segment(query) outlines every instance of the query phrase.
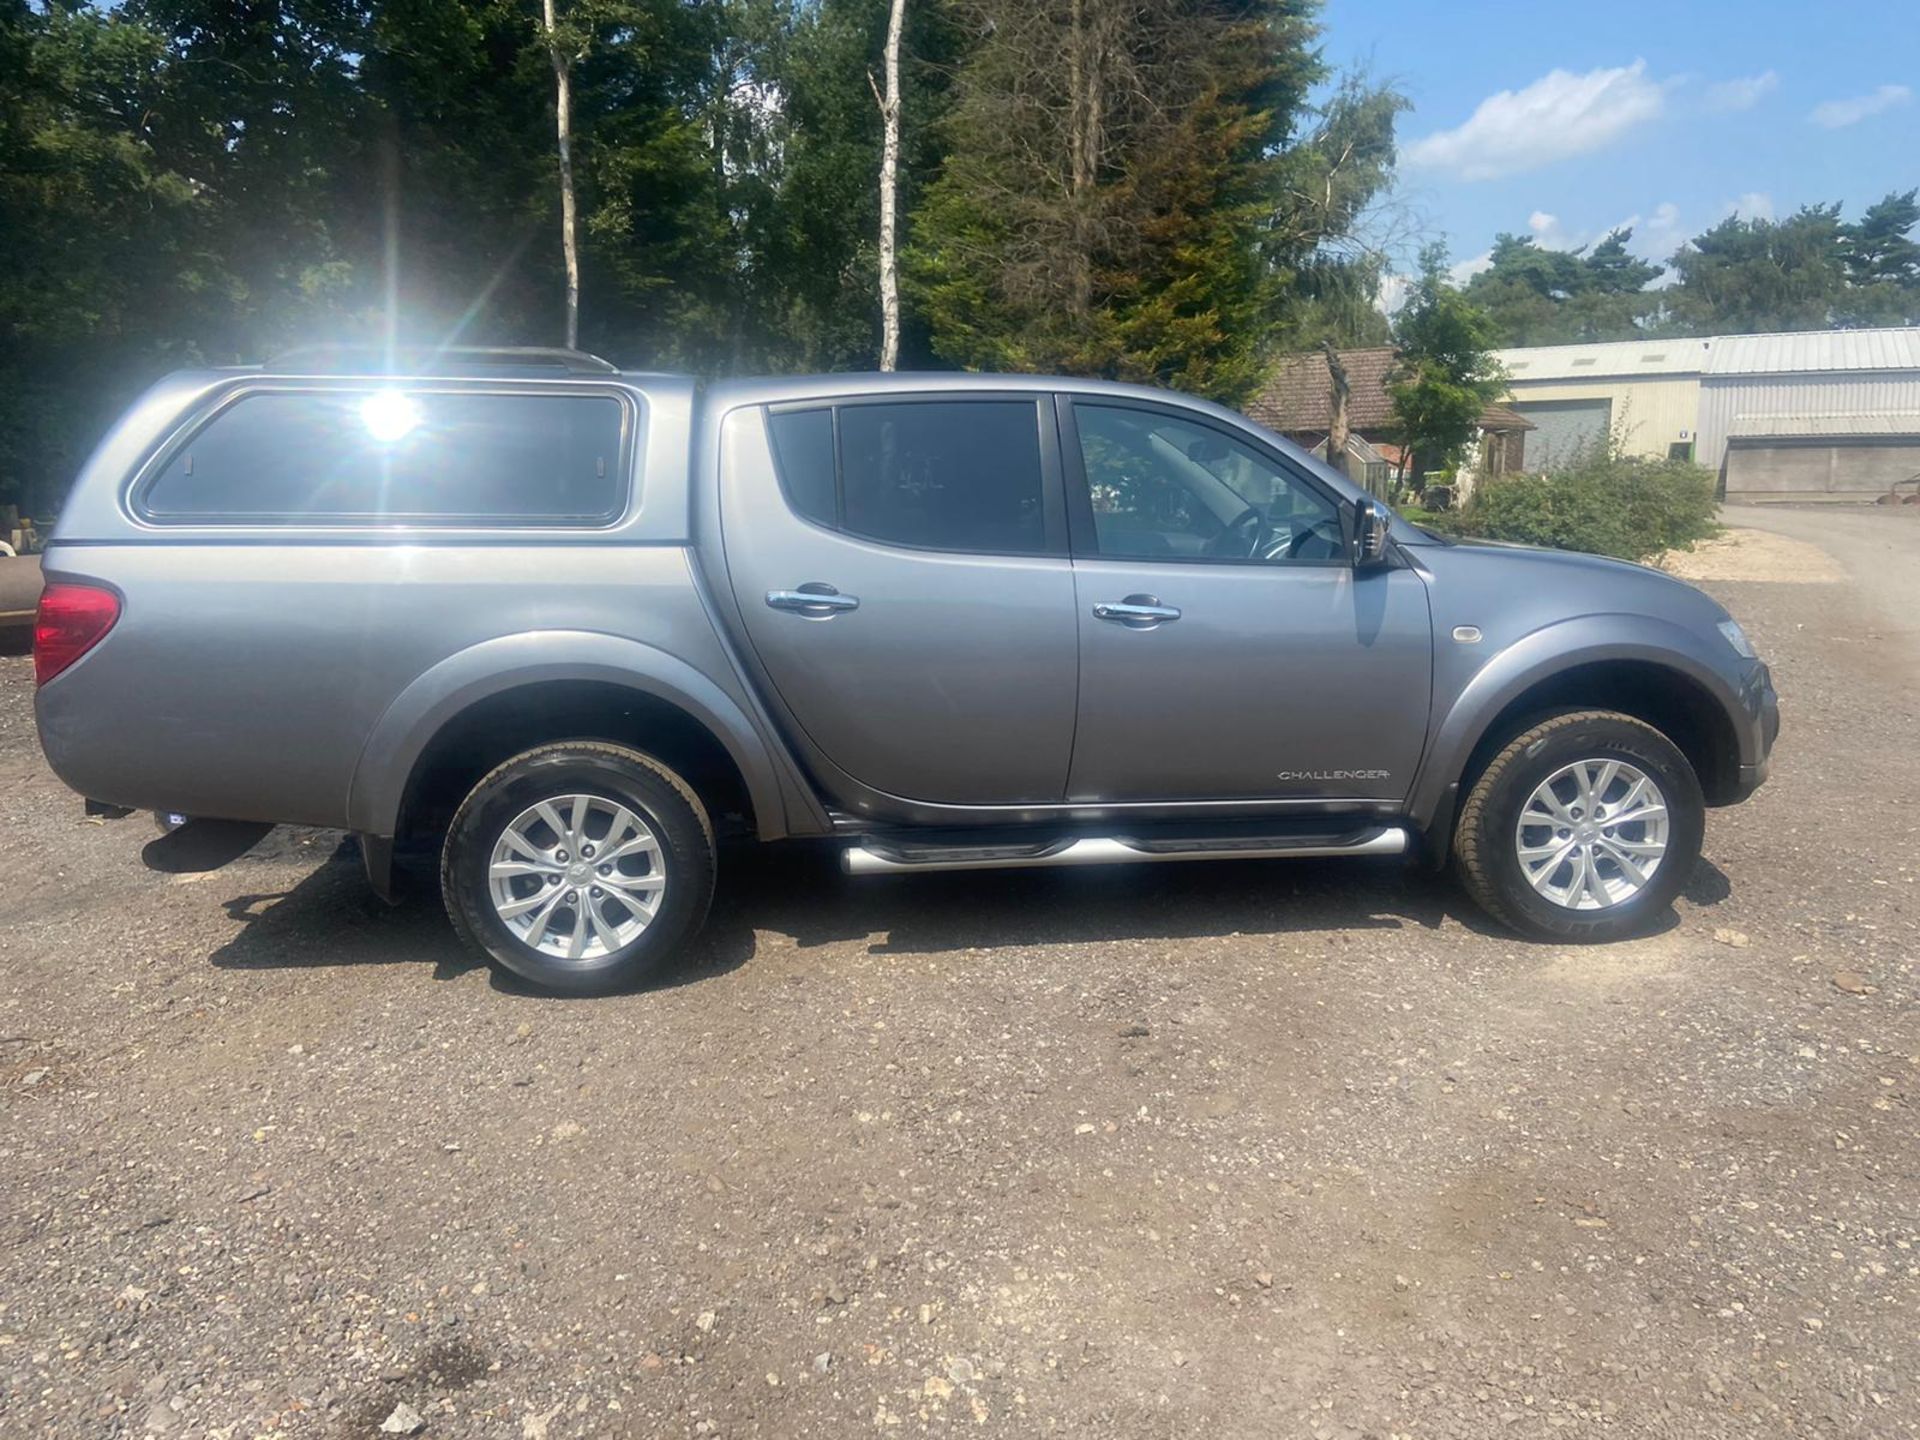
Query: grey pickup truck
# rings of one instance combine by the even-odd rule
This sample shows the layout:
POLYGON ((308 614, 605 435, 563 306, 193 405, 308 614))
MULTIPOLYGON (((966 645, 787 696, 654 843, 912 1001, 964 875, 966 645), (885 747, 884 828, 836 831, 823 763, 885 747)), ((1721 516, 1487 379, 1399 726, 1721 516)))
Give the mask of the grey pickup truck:
POLYGON ((1588 556, 1448 541, 1418 529, 1285 441, 1220 406, 1152 389, 1053 377, 928 374, 729 380, 629 373, 575 351, 461 351, 379 360, 327 350, 164 379, 130 408, 84 467, 48 550, 36 632, 37 720, 52 768, 95 807, 356 831, 372 886, 390 895, 397 853, 432 848, 452 923, 495 963, 539 985, 584 993, 629 984, 669 958, 701 925, 716 881, 716 833, 836 843, 853 874, 1221 859, 1401 855, 1455 868, 1479 905, 1521 933, 1575 942, 1625 936, 1665 910, 1696 866, 1707 808, 1741 801, 1763 781, 1779 717, 1768 670, 1718 603, 1657 571, 1588 556))

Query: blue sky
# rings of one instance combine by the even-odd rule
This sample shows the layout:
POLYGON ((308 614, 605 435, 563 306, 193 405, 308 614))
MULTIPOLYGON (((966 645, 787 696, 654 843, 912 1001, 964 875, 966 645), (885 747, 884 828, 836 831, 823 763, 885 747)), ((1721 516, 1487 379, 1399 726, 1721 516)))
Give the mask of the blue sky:
POLYGON ((1326 58, 1338 68, 1358 66, 1401 90, 1415 105, 1399 124, 1401 172, 1391 229, 1416 238, 1444 238, 1463 274, 1500 231, 1534 232, 1545 243, 1568 249, 1635 219, 1635 249, 1657 259, 1733 210, 1782 216, 1806 203, 1842 200, 1849 218, 1890 190, 1920 186, 1920 4, 1913 0, 1679 0, 1602 3, 1436 3, 1432 0, 1327 0, 1323 17, 1326 58))

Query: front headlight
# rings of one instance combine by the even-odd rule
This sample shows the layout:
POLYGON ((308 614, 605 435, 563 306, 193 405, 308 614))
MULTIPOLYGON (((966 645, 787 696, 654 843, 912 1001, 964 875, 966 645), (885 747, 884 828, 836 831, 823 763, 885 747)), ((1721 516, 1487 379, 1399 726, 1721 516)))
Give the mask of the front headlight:
POLYGON ((1718 622, 1717 628, 1740 657, 1748 659, 1757 658, 1756 652, 1738 622, 1730 618, 1718 622))

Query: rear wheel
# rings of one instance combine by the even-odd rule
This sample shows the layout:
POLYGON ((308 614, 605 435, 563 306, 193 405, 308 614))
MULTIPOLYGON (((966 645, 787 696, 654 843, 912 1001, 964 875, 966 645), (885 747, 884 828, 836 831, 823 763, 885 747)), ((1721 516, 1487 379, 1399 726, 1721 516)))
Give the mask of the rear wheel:
POLYGON ((1684 755, 1658 729, 1614 711, 1583 711, 1553 716, 1511 740, 1478 777, 1463 804, 1455 844, 1456 863, 1467 891, 1488 914, 1526 935, 1565 941, 1603 942, 1643 932, 1683 889, 1699 857, 1706 809, 1698 780, 1684 755))
POLYGON ((714 884, 714 846, 710 822, 700 800, 678 775, 644 754, 612 744, 578 741, 543 746, 520 755, 486 775, 467 796, 449 828, 442 854, 442 890, 457 931, 493 963, 540 986, 570 993, 602 993, 631 986, 667 962, 705 919, 714 884))

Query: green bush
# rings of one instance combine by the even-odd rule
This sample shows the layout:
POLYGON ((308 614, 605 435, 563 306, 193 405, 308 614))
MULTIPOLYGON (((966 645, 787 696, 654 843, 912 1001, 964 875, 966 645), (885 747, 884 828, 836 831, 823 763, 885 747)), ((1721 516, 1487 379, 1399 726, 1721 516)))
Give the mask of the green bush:
POLYGON ((1445 533, 1601 554, 1640 562, 1671 549, 1686 549, 1716 533, 1714 475, 1703 467, 1684 461, 1615 456, 1599 456, 1553 476, 1517 475, 1481 484, 1463 509, 1423 516, 1418 523, 1445 533))

